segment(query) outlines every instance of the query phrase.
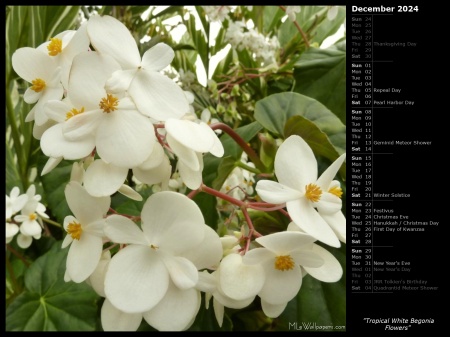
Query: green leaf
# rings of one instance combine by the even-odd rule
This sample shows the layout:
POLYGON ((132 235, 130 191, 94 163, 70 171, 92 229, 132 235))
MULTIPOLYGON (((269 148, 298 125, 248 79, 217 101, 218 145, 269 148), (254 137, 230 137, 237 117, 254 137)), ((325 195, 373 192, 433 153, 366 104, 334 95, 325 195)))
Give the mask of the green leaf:
POLYGON ((255 119, 268 130, 281 137, 287 137, 284 133, 284 129, 288 119, 294 116, 302 116, 315 124, 320 130, 326 134, 338 153, 341 154, 345 152, 346 132, 346 128, 339 118, 326 108, 325 106, 314 99, 297 93, 289 92, 271 95, 257 102, 255 108, 255 119))
MULTIPOLYGON (((297 327, 305 331, 305 326, 316 324, 316 326, 329 327, 326 331, 336 331, 331 327, 342 326, 346 326, 346 271, 345 244, 340 249, 328 247, 325 248, 336 257, 340 263, 343 269, 343 276, 338 282, 332 283, 321 282, 308 275, 304 276, 300 291, 296 297, 289 302, 284 312, 276 320, 276 330, 281 331, 292 330, 294 326, 292 324, 296 323, 297 327)), ((345 331, 342 328, 338 331, 345 331)))
MULTIPOLYGON (((330 141, 327 135, 323 132, 313 123, 305 118, 301 116, 292 116, 287 122, 285 127, 284 134, 286 138, 292 135, 298 135, 302 137, 308 144, 314 152, 316 156, 323 156, 331 161, 333 161, 340 155, 333 146, 330 141)), ((344 164, 340 169, 340 173, 345 180, 346 175, 346 171, 344 164)))
POLYGON ((6 331, 94 331, 97 313, 96 301, 99 296, 85 283, 64 282, 64 276, 68 249, 60 249, 62 241, 55 243, 50 251, 36 260, 25 273, 25 279, 26 291, 19 295, 6 310, 6 331))
POLYGON ((277 29, 281 25, 282 21, 281 20, 285 13, 279 6, 264 6, 263 9, 263 18, 264 22, 263 33, 266 34, 272 32, 277 29))
POLYGON ((346 120, 346 52, 330 48, 328 49, 310 48, 302 54, 300 58, 295 65, 294 76, 296 80, 296 85, 294 90, 299 93, 316 99, 337 115, 344 124, 346 120))

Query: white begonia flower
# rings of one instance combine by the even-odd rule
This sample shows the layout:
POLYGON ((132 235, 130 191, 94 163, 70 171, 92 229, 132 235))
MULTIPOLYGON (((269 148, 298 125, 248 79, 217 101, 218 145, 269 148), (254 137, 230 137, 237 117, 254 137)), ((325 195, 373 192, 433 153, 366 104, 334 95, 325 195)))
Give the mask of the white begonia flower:
POLYGON ((164 121, 170 118, 179 118, 189 111, 188 103, 182 89, 172 80, 159 72, 169 65, 173 59, 175 54, 172 48, 163 43, 159 43, 146 51, 141 59, 138 47, 134 38, 124 24, 110 16, 102 16, 94 15, 89 19, 87 27, 89 37, 96 51, 102 54, 108 54, 115 58, 122 68, 115 71, 106 83, 107 90, 112 93, 118 93, 126 91, 130 95, 140 112, 158 121, 164 121))
POLYGON ((68 89, 68 82, 69 74, 73 58, 78 54, 85 51, 88 51, 90 42, 86 30, 86 23, 84 23, 76 30, 70 30, 62 32, 40 45, 36 49, 47 54, 50 58, 54 59, 57 65, 61 67, 61 81, 64 88, 68 89))
POLYGON ((301 9, 301 7, 299 6, 286 6, 286 13, 291 21, 295 21, 296 19, 296 13, 300 13, 301 9))
POLYGON ((191 189, 197 189, 201 184, 202 180, 203 160, 202 153, 208 152, 217 157, 222 157, 224 153, 224 149, 222 144, 215 133, 207 124, 202 122, 196 123, 188 120, 168 119, 165 124, 165 128, 167 132, 166 140, 172 150, 178 156, 178 169, 183 182, 191 189))
POLYGON ((28 196, 25 194, 20 194, 20 190, 16 185, 10 192, 10 196, 6 195, 6 204, 5 208, 6 214, 6 219, 10 219, 12 215, 18 212, 24 207, 28 200, 28 196))
MULTIPOLYGON (((338 236, 322 216, 333 215, 342 209, 341 190, 336 188, 332 181, 345 159, 345 153, 338 158, 317 178, 318 172, 317 161, 310 147, 301 137, 294 135, 286 139, 279 148, 275 157, 275 171, 278 181, 262 180, 258 181, 256 188, 258 195, 265 201, 271 203, 285 203, 292 221, 303 230, 317 239, 331 246, 340 247, 340 242, 338 236)), ((338 216, 333 216, 333 221, 342 219, 338 216)), ((342 223, 332 225, 342 229, 342 223)), ((345 230, 345 220, 343 224, 345 230)))
POLYGON ((84 112, 84 106, 77 107, 73 106, 68 98, 67 98, 62 101, 50 101, 45 105, 44 110, 50 120, 57 122, 57 123, 49 128, 42 134, 40 143, 42 151, 46 156, 53 158, 60 158, 68 160, 78 160, 91 154, 95 147, 95 134, 88 134, 75 140, 71 140, 65 137, 63 129, 64 124, 74 116, 84 112))
POLYGON ((77 181, 70 181, 65 188, 65 195, 68 205, 74 216, 66 216, 64 220, 64 228, 67 234, 62 243, 62 249, 70 245, 66 263, 66 271, 68 279, 78 283, 85 281, 94 271, 98 264, 102 254, 104 233, 103 232, 105 221, 104 217, 109 209, 111 201, 110 197, 93 197, 77 181))
MULTIPOLYGON (((113 256, 108 268, 105 281, 105 294, 112 304, 121 311, 132 313, 143 313, 156 307, 166 294, 171 280, 178 289, 184 290, 193 288, 198 280, 198 272, 196 266, 182 255, 197 247, 203 240, 205 235, 203 215, 197 205, 184 195, 169 191, 164 191, 151 195, 145 203, 141 212, 142 230, 129 219, 119 215, 109 216, 106 221, 105 234, 114 242, 128 245, 113 256)), ((187 304, 183 302, 180 306, 187 304)))
POLYGON ((62 98, 64 91, 62 84, 60 83, 61 73, 61 69, 53 59, 36 49, 27 47, 17 49, 12 56, 12 65, 17 74, 26 81, 32 84, 26 91, 23 97, 25 102, 31 104, 36 103, 27 116, 25 121, 28 122, 34 120, 36 125, 42 125, 48 121, 48 118, 44 112, 43 108, 45 103, 50 100, 59 100, 62 98))
MULTIPOLYGON (((212 118, 211 112, 209 109, 205 108, 201 113, 200 120, 208 125, 217 123, 221 122, 216 118, 212 118)), ((222 130, 218 129, 213 131, 218 135, 222 134, 222 130)))
POLYGON ((21 223, 20 227, 20 231, 23 235, 30 236, 40 235, 42 231, 42 225, 37 221, 39 220, 41 221, 37 213, 37 209, 39 202, 34 199, 29 199, 26 204, 21 210, 21 214, 14 217, 14 220, 21 223))
POLYGON ((312 236, 298 232, 280 232, 257 238, 255 241, 265 248, 255 248, 247 252, 243 258, 243 263, 251 265, 260 264, 264 270, 265 276, 265 282, 258 294, 263 304, 263 309, 266 315, 270 317, 276 317, 281 313, 288 302, 297 295, 301 287, 302 281, 302 274, 300 266, 316 268, 324 264, 322 257, 311 250, 311 244, 316 240, 312 236))
POLYGON ((84 111, 73 116, 63 124, 63 135, 70 140, 77 140, 86 138, 91 134, 95 134, 95 144, 98 155, 107 163, 123 168, 132 168, 144 162, 150 155, 156 140, 153 125, 148 117, 141 114, 129 97, 121 97, 107 92, 104 88, 106 80, 114 70, 120 69, 119 65, 111 56, 99 54, 95 52, 86 52, 78 55, 74 58, 69 83, 70 100, 75 107, 83 107, 84 111))
MULTIPOLYGON (((307 273, 313 277, 320 281, 329 283, 336 282, 340 280, 343 274, 343 270, 341 265, 334 255, 329 252, 325 249, 314 242, 311 247, 310 247, 313 253, 319 255, 324 261, 323 265, 316 267, 301 266, 303 277, 307 273)), ((292 222, 287 226, 287 231, 291 231, 305 233, 292 222)))

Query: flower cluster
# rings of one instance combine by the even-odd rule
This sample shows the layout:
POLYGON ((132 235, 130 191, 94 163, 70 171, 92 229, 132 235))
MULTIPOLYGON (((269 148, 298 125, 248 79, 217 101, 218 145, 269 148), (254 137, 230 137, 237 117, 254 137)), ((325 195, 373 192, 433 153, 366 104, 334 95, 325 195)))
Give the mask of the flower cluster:
POLYGON ((229 27, 226 33, 225 38, 232 46, 238 50, 248 49, 250 52, 254 54, 256 59, 262 60, 265 65, 269 65, 276 62, 276 54, 279 50, 280 46, 278 39, 275 35, 269 38, 257 31, 257 30, 248 28, 244 22, 238 21, 229 21, 229 27))
MULTIPOLYGON (((64 194, 71 213, 64 218, 63 227, 66 233, 61 248, 68 248, 64 280, 68 282, 87 282, 104 300, 101 311, 101 322, 104 330, 137 330, 143 320, 158 330, 187 330, 193 323, 199 311, 203 292, 206 309, 212 303, 217 322, 222 326, 226 308, 239 309, 246 307, 259 296, 263 312, 270 318, 278 317, 300 290, 303 277, 307 274, 323 282, 337 282, 344 273, 339 262, 322 244, 337 247, 346 240, 345 217, 342 212, 342 191, 335 177, 345 160, 345 154, 341 155, 319 177, 317 160, 307 142, 299 136, 291 136, 280 145, 275 157, 275 173, 277 181, 257 177, 254 157, 245 141, 231 137, 246 151, 229 175, 220 192, 203 184, 204 153, 221 158, 225 153, 215 122, 206 108, 198 119, 193 107, 194 95, 185 91, 174 81, 162 73, 175 56, 174 49, 163 43, 156 44, 141 56, 136 42, 126 26, 113 17, 94 15, 77 30, 61 33, 37 48, 21 48, 12 55, 13 66, 18 75, 31 84, 23 96, 26 103, 36 103, 25 120, 34 122, 34 136, 39 139, 42 152, 49 158, 41 174, 47 174, 63 160, 74 160, 70 181, 65 187, 64 194), (192 198, 201 191, 227 201, 240 212, 245 222, 238 233, 220 237, 211 224, 207 224, 201 210, 192 198), (126 184, 129 173, 137 183, 153 186, 153 193, 145 201, 138 217, 119 213, 112 208, 112 196, 117 192, 140 202, 143 196, 126 184), (281 211, 291 221, 286 230, 263 235, 256 230, 248 209, 263 211, 281 211), (186 187, 192 191, 185 196, 186 187)), ((23 196, 15 187, 6 201, 6 223, 7 243, 20 231, 20 240, 27 243, 40 237, 45 209, 33 186, 23 196)), ((279 47, 276 37, 269 39, 237 22, 230 22, 226 37, 235 48, 247 48, 267 65, 275 61, 275 54, 279 47)), ((223 20, 229 11, 228 6, 203 6, 211 20, 223 20)))
POLYGON ((33 238, 37 240, 41 238, 43 226, 42 218, 48 218, 48 216, 45 212, 47 208, 40 202, 41 198, 40 194, 36 194, 36 189, 34 185, 30 185, 25 194, 20 194, 19 188, 15 187, 11 190, 10 195, 6 195, 6 243, 10 243, 17 233, 17 243, 21 248, 26 249, 31 245, 33 238))

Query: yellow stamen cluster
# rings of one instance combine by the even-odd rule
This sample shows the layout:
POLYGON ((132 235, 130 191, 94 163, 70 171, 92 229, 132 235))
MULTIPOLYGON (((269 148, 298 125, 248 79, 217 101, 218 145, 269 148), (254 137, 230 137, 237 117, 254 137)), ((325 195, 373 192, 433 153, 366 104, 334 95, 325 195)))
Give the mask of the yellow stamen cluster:
POLYGON ((315 202, 319 201, 322 194, 322 191, 319 186, 318 186, 314 184, 310 184, 306 186, 306 188, 305 195, 307 199, 313 202, 315 202))
POLYGON ((75 116, 76 115, 80 114, 84 112, 84 107, 83 107, 79 110, 78 110, 74 108, 68 112, 66 114, 66 121, 75 116))
POLYGON ((286 255, 282 256, 277 256, 275 259, 275 263, 274 265, 275 269, 282 271, 291 270, 293 269, 295 264, 291 256, 289 255, 286 255))
POLYGON ((73 222, 68 225, 67 230, 68 234, 74 239, 79 240, 81 236, 83 230, 80 224, 75 222, 73 222))
POLYGON ((55 56, 62 52, 62 40, 57 38, 51 38, 50 41, 51 41, 49 45, 47 47, 49 56, 55 56))
POLYGON ((32 221, 36 220, 37 216, 35 213, 33 213, 29 215, 29 220, 32 221))
POLYGON ((335 186, 329 189, 329 193, 330 193, 340 198, 341 198, 341 197, 343 193, 341 188, 337 186, 335 186))
POLYGON ((158 250, 160 248, 158 246, 151 244, 150 247, 155 250, 158 250))
POLYGON ((32 84, 31 89, 35 91, 36 92, 40 92, 45 89, 46 85, 45 81, 39 78, 34 79, 36 80, 32 80, 32 84))
POLYGON ((109 113, 116 110, 119 102, 117 97, 115 97, 111 94, 107 94, 107 97, 101 99, 101 101, 99 104, 99 106, 104 112, 109 113))

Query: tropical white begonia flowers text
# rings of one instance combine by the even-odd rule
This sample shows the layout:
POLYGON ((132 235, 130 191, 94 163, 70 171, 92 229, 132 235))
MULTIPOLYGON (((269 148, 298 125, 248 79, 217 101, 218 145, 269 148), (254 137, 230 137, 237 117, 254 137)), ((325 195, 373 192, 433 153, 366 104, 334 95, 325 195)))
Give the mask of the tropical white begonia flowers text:
POLYGON ((336 159, 323 173, 319 178, 317 161, 311 148, 301 137, 294 135, 286 139, 279 148, 275 158, 275 172, 278 182, 267 180, 260 180, 255 187, 258 194, 264 201, 272 203, 285 203, 290 216, 297 226, 320 241, 334 247, 341 246, 336 232, 341 233, 339 237, 345 237, 345 217, 340 216, 342 205, 341 195, 342 191, 332 181, 345 159, 345 153, 336 159), (326 219, 331 218, 328 223, 320 214, 325 214, 326 219))

